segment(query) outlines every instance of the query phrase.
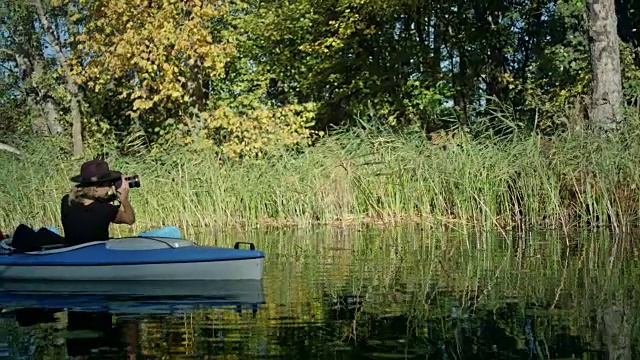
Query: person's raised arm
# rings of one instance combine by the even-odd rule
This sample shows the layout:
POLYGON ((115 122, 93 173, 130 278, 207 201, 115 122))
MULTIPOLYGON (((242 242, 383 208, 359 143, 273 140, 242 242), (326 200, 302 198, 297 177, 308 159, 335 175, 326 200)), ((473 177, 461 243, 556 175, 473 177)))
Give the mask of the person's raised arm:
POLYGON ((124 224, 133 225, 135 222, 135 213, 128 199, 129 189, 130 191, 128 181, 125 180, 123 175, 122 179, 122 183, 121 187, 117 191, 118 199, 121 204, 116 217, 113 223, 120 224, 124 224))

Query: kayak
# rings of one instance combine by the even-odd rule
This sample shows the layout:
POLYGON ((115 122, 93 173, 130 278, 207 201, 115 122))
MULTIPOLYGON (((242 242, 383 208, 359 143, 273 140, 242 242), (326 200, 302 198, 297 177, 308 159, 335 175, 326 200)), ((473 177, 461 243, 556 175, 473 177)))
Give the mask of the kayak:
POLYGON ((231 248, 199 246, 188 240, 165 237, 143 236, 133 236, 102 241, 95 241, 73 246, 48 246, 37 251, 17 252, 11 245, 12 238, 0 240, 0 279, 5 280, 85 281, 115 281, 134 280, 138 281, 157 280, 237 280, 262 279, 263 273, 264 253, 255 249, 254 244, 239 242, 231 248), (242 244, 248 244, 250 249, 239 249, 242 244))
POLYGON ((59 309, 73 311, 106 311, 116 314, 164 314, 189 312, 199 308, 238 306, 253 308, 265 303, 262 281, 258 280, 221 280, 219 281, 178 281, 169 283, 158 281, 10 281, 0 281, 0 309, 5 313, 18 309, 28 308, 43 309, 59 309))

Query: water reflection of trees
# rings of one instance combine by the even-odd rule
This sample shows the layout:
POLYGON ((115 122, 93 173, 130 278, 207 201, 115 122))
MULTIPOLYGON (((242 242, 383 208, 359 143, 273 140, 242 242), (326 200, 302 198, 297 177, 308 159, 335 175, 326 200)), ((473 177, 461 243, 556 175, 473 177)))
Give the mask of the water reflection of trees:
MULTIPOLYGON (((329 312, 338 320, 333 323, 338 333, 354 333, 357 328, 358 337, 348 336, 353 351, 445 355, 466 358, 498 358, 521 357, 548 358, 577 357, 600 354, 609 359, 630 359, 638 339, 632 338, 636 309, 638 268, 631 252, 618 241, 596 237, 566 246, 557 241, 526 245, 512 252, 502 245, 486 249, 466 247, 455 250, 446 259, 430 256, 417 261, 404 260, 402 283, 394 283, 392 287, 371 286, 358 293, 359 301, 349 300, 343 303, 360 303, 349 317, 344 317, 346 306, 340 312, 329 312), (398 311, 398 304, 388 303, 385 299, 400 298, 407 293, 407 288, 411 288, 412 299, 403 303, 406 307, 398 311), (427 265, 436 261, 440 264, 436 269, 427 265)), ((370 284, 383 284, 377 277, 384 276, 394 269, 383 268, 388 252, 366 262, 376 263, 383 267, 378 274, 372 272, 370 284)))
POLYGON ((270 253, 265 281, 266 305, 257 310, 209 309, 172 317, 149 317, 139 320, 139 354, 148 357, 196 357, 224 355, 231 357, 281 356, 285 358, 356 358, 373 354, 389 354, 451 359, 568 358, 628 358, 637 353, 637 332, 638 266, 635 253, 622 242, 595 234, 566 241, 548 235, 507 242, 502 238, 429 234, 420 231, 406 232, 391 231, 357 233, 352 241, 336 240, 332 234, 297 240, 301 237, 279 233, 274 237, 254 240, 270 253))

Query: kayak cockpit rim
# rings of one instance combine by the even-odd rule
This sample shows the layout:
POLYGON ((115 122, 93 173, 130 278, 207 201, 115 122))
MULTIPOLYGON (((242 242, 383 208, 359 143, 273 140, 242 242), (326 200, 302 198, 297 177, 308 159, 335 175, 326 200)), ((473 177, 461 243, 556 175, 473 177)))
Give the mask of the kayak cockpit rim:
MULTIPOLYGON (((146 250, 164 248, 178 248, 192 246, 196 245, 192 241, 167 237, 134 236, 134 237, 115 238, 104 241, 94 241, 71 246, 66 246, 63 244, 48 246, 44 246, 42 250, 25 252, 22 254, 39 255, 46 255, 66 252, 97 245, 104 244, 107 249, 112 250, 146 250), (134 246, 126 246, 125 241, 130 243, 137 240, 155 241, 156 246, 146 246, 142 245, 134 246), (165 246, 157 246, 162 243, 165 246)), ((16 251, 10 244, 13 238, 7 238, 0 241, 0 249, 11 252, 16 251)))

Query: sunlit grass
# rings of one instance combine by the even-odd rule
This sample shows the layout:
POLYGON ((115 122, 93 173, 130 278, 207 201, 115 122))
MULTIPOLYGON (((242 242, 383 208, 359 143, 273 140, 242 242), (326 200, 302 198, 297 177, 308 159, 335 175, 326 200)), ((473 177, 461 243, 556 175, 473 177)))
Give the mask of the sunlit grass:
MULTIPOLYGON (((498 140, 469 139, 463 136, 436 144, 423 134, 362 131, 353 131, 334 135, 303 151, 276 154, 260 159, 221 161, 215 153, 203 150, 177 149, 158 154, 112 158, 112 167, 142 176, 142 188, 132 190, 132 201, 137 213, 138 223, 135 230, 162 225, 177 225, 186 231, 192 227, 251 227, 269 225, 289 225, 383 223, 419 223, 440 227, 507 227, 517 225, 545 227, 565 227, 598 223, 610 225, 616 230, 630 229, 639 219, 640 173, 636 164, 640 149, 634 135, 623 135, 613 138, 601 138, 581 133, 559 136, 552 140, 543 140, 535 136, 498 140)), ((72 185, 67 179, 77 172, 81 161, 68 159, 58 147, 43 141, 27 145, 26 157, 20 160, 8 154, 0 154, 0 199, 2 206, 0 229, 11 229, 21 222, 37 226, 59 223, 59 199, 72 185)))

